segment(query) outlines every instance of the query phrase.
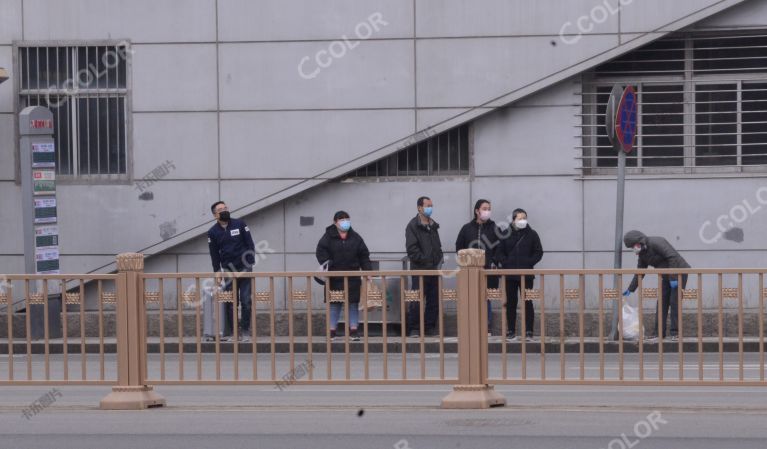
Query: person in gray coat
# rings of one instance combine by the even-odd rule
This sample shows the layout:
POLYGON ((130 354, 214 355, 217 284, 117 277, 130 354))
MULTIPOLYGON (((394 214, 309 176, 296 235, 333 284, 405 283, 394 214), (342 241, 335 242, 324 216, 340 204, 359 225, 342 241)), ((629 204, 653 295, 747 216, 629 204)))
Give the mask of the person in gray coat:
MULTIPOLYGON (((631 230, 624 235, 624 243, 627 248, 631 248, 638 257, 638 263, 637 268, 644 269, 651 267, 660 269, 669 268, 690 268, 690 266, 664 237, 648 236, 637 230, 631 230)), ((670 330, 669 334, 672 341, 677 340, 678 336, 678 275, 662 275, 662 300, 658 304, 662 307, 661 338, 667 337, 666 326, 669 309, 671 310, 670 330)), ((634 276, 628 288, 623 295, 628 296, 638 288, 638 276, 634 276)), ((687 273, 681 276, 683 290, 686 286, 687 273)), ((658 331, 657 315, 656 311, 656 321, 654 329, 658 331)))

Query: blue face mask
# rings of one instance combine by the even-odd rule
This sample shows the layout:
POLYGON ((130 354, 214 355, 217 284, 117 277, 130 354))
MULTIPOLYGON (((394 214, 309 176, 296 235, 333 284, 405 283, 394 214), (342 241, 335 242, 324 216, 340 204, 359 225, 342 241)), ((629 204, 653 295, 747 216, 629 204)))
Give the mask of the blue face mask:
POLYGON ((349 230, 351 226, 351 224, 350 220, 342 220, 339 222, 339 226, 341 230, 345 232, 349 230))
POLYGON ((433 211, 433 207, 424 207, 423 209, 423 213, 426 217, 430 217, 431 216, 433 211))

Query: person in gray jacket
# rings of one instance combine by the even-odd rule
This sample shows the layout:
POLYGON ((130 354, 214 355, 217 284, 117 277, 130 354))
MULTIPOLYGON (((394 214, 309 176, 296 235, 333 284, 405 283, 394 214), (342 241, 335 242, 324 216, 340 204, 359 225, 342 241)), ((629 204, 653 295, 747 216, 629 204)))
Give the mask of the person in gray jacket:
MULTIPOLYGON (((433 208, 433 204, 430 198, 423 196, 417 199, 418 215, 411 220, 406 227, 406 248, 411 270, 438 270, 443 262, 443 253, 439 233, 439 224, 431 218, 433 208)), ((435 276, 423 276, 424 319, 425 331, 425 336, 434 336, 438 334, 438 309, 439 293, 438 289, 439 277, 435 276)), ((418 302, 410 302, 407 313, 407 327, 408 335, 412 337, 418 337, 420 325, 420 306, 418 302)), ((414 291, 420 289, 420 276, 412 276, 411 287, 414 291)))
MULTIPOLYGON (((626 233, 624 237, 624 243, 627 248, 631 248, 638 257, 638 263, 637 268, 644 269, 651 267, 660 269, 669 268, 690 268, 690 266, 664 237, 648 236, 637 230, 633 230, 626 233)), ((671 312, 670 329, 669 335, 672 341, 678 339, 678 275, 662 275, 662 300, 658 304, 662 307, 661 338, 667 337, 666 324, 670 308, 671 312)), ((638 276, 634 276, 628 288, 623 295, 628 296, 638 288, 638 276)), ((683 290, 686 286, 688 274, 683 274, 681 277, 683 290)), ((657 315, 656 311, 656 321, 654 329, 658 331, 657 315)))

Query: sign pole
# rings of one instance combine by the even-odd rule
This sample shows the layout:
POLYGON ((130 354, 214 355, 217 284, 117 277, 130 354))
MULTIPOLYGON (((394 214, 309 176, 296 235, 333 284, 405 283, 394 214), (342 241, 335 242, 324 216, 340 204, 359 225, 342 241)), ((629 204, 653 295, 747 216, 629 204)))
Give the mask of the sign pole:
MULTIPOLYGON (((622 240, 623 232, 624 210, 625 175, 626 159, 626 155, 622 150, 618 154, 617 181, 616 215, 615 226, 614 261, 614 268, 618 269, 622 268, 622 240)), ((618 338, 617 332, 619 318, 622 287, 620 284, 620 276, 614 274, 614 289, 619 293, 617 298, 613 303, 613 309, 611 331, 611 338, 614 340, 618 338)))
MULTIPOLYGON (((622 244, 624 217, 625 175, 627 154, 632 152, 637 129, 638 98, 632 86, 628 86, 624 89, 617 85, 612 88, 607 107, 605 124, 607 129, 607 135, 617 153, 617 183, 614 251, 614 269, 622 269, 622 244)), ((622 307, 622 285, 620 285, 620 276, 616 274, 614 278, 614 288, 618 295, 613 304, 610 338, 614 340, 618 338, 618 332, 619 314, 622 307)))

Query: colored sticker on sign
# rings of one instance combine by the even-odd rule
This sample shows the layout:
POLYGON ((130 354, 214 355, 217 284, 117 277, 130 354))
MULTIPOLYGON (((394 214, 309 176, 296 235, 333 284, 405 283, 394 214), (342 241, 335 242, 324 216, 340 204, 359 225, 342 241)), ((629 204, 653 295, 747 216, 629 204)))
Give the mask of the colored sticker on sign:
POLYGON ((35 215, 34 222, 36 224, 55 223, 57 220, 56 198, 50 198, 38 199, 40 198, 34 200, 34 211, 35 215))
POLYGON ((55 148, 54 143, 50 142, 44 143, 32 143, 32 168, 55 168, 55 148))
POLYGON ((47 226, 40 226, 35 229, 35 235, 38 236, 45 236, 58 235, 59 230, 57 225, 49 225, 47 226))
POLYGON ((36 261, 46 261, 55 260, 59 259, 59 252, 58 248, 37 248, 35 252, 36 261))
POLYGON ((51 180, 51 181, 55 180, 55 171, 51 170, 33 170, 33 179, 38 180, 51 180))
POLYGON ((46 225, 44 226, 37 226, 35 229, 35 246, 39 248, 46 247, 58 247, 58 235, 59 231, 57 225, 46 225))
POLYGON ((55 171, 51 170, 33 170, 33 191, 34 195, 55 194, 56 189, 55 178, 55 171))
POLYGON ((60 270, 59 261, 60 254, 58 248, 37 248, 35 251, 35 258, 36 272, 39 274, 59 274, 60 270))

